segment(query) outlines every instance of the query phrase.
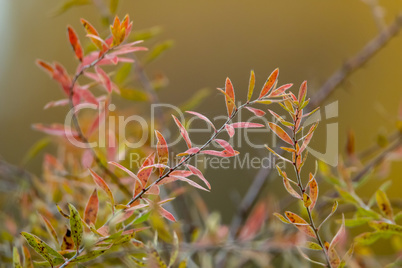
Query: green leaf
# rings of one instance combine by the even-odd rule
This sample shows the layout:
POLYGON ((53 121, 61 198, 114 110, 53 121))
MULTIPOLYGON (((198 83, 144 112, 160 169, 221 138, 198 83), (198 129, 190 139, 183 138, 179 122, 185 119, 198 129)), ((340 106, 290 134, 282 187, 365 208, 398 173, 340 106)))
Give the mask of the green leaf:
POLYGON ((114 82, 118 85, 122 85, 126 80, 129 76, 132 68, 132 64, 130 63, 124 63, 126 64, 122 64, 122 65, 115 74, 114 77, 114 82))
POLYGON ((51 139, 48 137, 46 137, 36 142, 28 151, 25 155, 21 163, 23 166, 25 165, 36 156, 45 148, 51 143, 51 139))
POLYGON ((393 220, 393 210, 390 202, 387 196, 384 191, 380 190, 379 189, 376 193, 376 198, 377 204, 380 210, 388 219, 393 220))
POLYGON ((144 63, 144 65, 152 62, 158 58, 165 52, 169 49, 173 47, 174 42, 171 40, 167 40, 156 45, 152 48, 145 58, 144 63))
POLYGON ((81 218, 77 210, 73 205, 69 204, 68 204, 70 211, 70 226, 73 240, 76 247, 77 252, 82 242, 83 234, 83 229, 81 221, 81 218))
POLYGON ((161 27, 157 26, 147 29, 136 31, 133 34, 133 39, 137 41, 140 40, 146 40, 151 39, 160 34, 162 31, 161 27))
MULTIPOLYGON (((361 218, 345 219, 345 226, 348 227, 355 227, 360 226, 366 223, 367 223, 373 219, 369 217, 367 217, 361 218)), ((341 223, 341 220, 338 220, 335 222, 340 223, 341 223)))
POLYGON ((248 93, 247 101, 250 101, 254 90, 255 84, 255 74, 253 70, 251 70, 249 82, 248 93))
POLYGON ((18 250, 15 246, 13 249, 13 267, 16 268, 22 268, 20 257, 18 250))
POLYGON ((64 1, 55 11, 54 10, 52 15, 55 16, 61 15, 63 13, 74 7, 79 6, 91 4, 93 2, 90 0, 66 0, 68 1, 64 1))
POLYGON ((362 234, 354 238, 354 241, 359 244, 362 245, 370 245, 377 241, 380 238, 385 236, 387 235, 382 232, 365 232, 367 233, 362 233, 362 234))
POLYGON ((188 111, 193 110, 199 106, 207 97, 211 95, 211 90, 208 88, 204 88, 199 90, 192 95, 191 99, 187 100, 186 102, 179 106, 179 109, 183 111, 188 111))
POLYGON ((322 247, 318 244, 314 242, 309 241, 302 247, 308 248, 306 249, 317 250, 322 250, 322 247))
POLYGON ((132 223, 132 225, 135 225, 140 224, 146 221, 146 219, 147 221, 149 217, 151 213, 152 212, 146 212, 148 213, 140 214, 132 223))
POLYGON ((174 232, 173 237, 173 246, 174 248, 171 254, 169 264, 169 265, 167 266, 172 267, 176 260, 178 256, 179 252, 179 241, 176 232, 174 232))
POLYGON ((34 235, 31 234, 26 232, 21 232, 21 234, 26 240, 31 247, 47 261, 48 261, 50 265, 53 265, 53 259, 51 256, 57 257, 55 258, 59 259, 64 259, 62 255, 52 248, 42 240, 34 235))
POLYGON ((369 221, 369 226, 377 230, 385 233, 392 234, 402 235, 402 226, 385 222, 381 221, 371 221, 370 223, 369 221))
POLYGON ((286 224, 290 224, 292 223, 288 220, 282 215, 278 213, 273 213, 274 217, 275 216, 281 221, 286 224))
POLYGON ((122 88, 120 89, 121 97, 123 97, 125 99, 133 101, 141 102, 148 101, 149 99, 148 94, 142 90, 130 88, 122 88))

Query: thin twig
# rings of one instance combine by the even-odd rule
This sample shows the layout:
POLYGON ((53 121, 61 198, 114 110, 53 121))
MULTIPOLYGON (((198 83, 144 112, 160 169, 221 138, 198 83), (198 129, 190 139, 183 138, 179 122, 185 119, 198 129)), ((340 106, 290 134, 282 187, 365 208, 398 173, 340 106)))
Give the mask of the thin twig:
MULTIPOLYGON (((313 96, 308 106, 307 113, 313 109, 309 107, 317 107, 335 91, 335 90, 351 73, 355 71, 370 59, 392 39, 400 30, 402 26, 402 14, 396 18, 392 24, 388 26, 385 30, 373 39, 358 53, 347 61, 346 64, 334 73, 313 96)), ((239 230, 251 209, 251 208, 255 203, 264 189, 265 184, 266 184, 271 173, 272 169, 260 169, 239 206, 232 220, 230 228, 230 234, 235 236, 239 230)))
MULTIPOLYGON (((71 83, 69 90, 69 105, 73 112, 72 115, 72 120, 79 137, 83 143, 88 144, 88 140, 83 133, 78 120, 75 109, 74 100, 73 102, 74 94, 74 88, 76 83, 80 76, 84 74, 85 71, 93 67, 101 61, 110 50, 109 49, 101 55, 95 60, 89 64, 81 67, 79 71, 74 76, 71 83)), ((92 153, 95 161, 98 166, 111 178, 114 183, 116 183, 121 191, 128 196, 132 195, 130 191, 122 184, 118 177, 105 166, 100 159, 92 147, 91 149, 92 153)))

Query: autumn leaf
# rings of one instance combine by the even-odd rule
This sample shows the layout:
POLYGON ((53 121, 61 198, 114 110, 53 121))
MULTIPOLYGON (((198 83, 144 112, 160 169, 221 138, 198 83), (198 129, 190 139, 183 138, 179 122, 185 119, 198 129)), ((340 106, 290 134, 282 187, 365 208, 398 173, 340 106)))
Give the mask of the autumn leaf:
POLYGON ((95 188, 88 201, 85 210, 84 217, 84 221, 89 225, 93 224, 93 226, 96 222, 98 211, 99 206, 99 202, 98 198, 97 189, 95 188))
POLYGON ((213 123, 205 116, 199 113, 191 111, 186 111, 186 113, 192 114, 203 120, 209 124, 214 130, 216 133, 216 129, 213 123))
POLYGON ((254 108, 246 106, 245 108, 251 112, 255 115, 261 117, 265 115, 265 112, 259 109, 254 108))
POLYGON ((292 139, 290 137, 282 128, 275 124, 269 122, 268 124, 270 128, 279 138, 288 143, 292 145, 294 145, 294 143, 292 139))
POLYGON ((62 260, 65 258, 62 255, 52 248, 42 240, 36 236, 26 232, 21 232, 21 234, 26 240, 31 247, 40 255, 47 261, 48 261, 50 265, 53 265, 53 260, 52 256, 62 260))
POLYGON ((91 169, 89 169, 90 172, 95 182, 108 196, 112 205, 112 209, 114 207, 115 203, 113 194, 106 182, 97 174, 91 169))
POLYGON ((82 62, 83 58, 83 50, 77 35, 73 29, 69 26, 68 27, 68 35, 70 43, 77 58, 82 62))
POLYGON ((57 244, 59 244, 59 240, 58 239, 57 234, 54 228, 50 222, 45 216, 41 215, 42 219, 45 224, 47 230, 51 235, 56 243, 57 244))
POLYGON ((235 133, 235 131, 233 127, 234 126, 229 125, 231 124, 226 124, 225 127, 225 129, 230 137, 233 137, 235 133))
POLYGON ((376 196, 377 204, 380 210, 386 217, 392 221, 393 219, 393 210, 390 202, 387 196, 384 191, 380 190, 379 189, 376 193, 376 196))
POLYGON ((263 88, 259 96, 259 100, 260 99, 268 94, 269 92, 273 87, 276 81, 279 74, 279 69, 277 68, 271 73, 263 87, 263 88))
POLYGON ((235 95, 233 85, 230 79, 228 78, 226 78, 225 86, 225 90, 226 96, 225 95, 226 105, 229 118, 232 115, 233 111, 235 108, 235 95))
POLYGON ((293 212, 287 211, 285 213, 286 218, 297 228, 302 232, 306 234, 311 237, 316 238, 315 232, 314 231, 310 225, 302 218, 293 212))
MULTIPOLYGON (((162 134, 158 131, 156 129, 155 133, 158 141, 157 143, 157 147, 158 163, 160 164, 167 165, 169 156, 169 153, 167 143, 165 139, 162 134)), ((164 168, 160 168, 159 171, 162 175, 164 168)))
POLYGON ((298 101, 301 106, 304 102, 307 94, 307 81, 304 81, 301 85, 300 90, 299 88, 298 101))
POLYGON ((249 102, 250 101, 254 90, 255 84, 255 74, 253 70, 251 70, 249 82, 248 91, 247 101, 249 102))
POLYGON ((310 173, 310 177, 308 185, 309 189, 309 195, 311 199, 311 204, 309 207, 311 211, 315 206, 318 196, 319 189, 318 186, 317 182, 315 178, 312 173, 310 173))
POLYGON ((230 124, 231 127, 236 128, 255 128, 264 127, 264 125, 258 123, 242 122, 238 122, 230 124))
POLYGON ((173 118, 180 131, 180 132, 186 143, 189 149, 190 148, 192 147, 191 141, 190 139, 187 131, 178 119, 173 115, 172 116, 173 118))

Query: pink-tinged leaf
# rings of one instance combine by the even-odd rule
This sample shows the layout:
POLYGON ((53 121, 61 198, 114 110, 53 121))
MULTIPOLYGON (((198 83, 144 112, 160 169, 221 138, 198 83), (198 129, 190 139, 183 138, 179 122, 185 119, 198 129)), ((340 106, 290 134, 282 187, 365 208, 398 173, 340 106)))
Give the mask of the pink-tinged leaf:
POLYGON ((42 124, 35 124, 31 127, 33 127, 33 129, 43 132, 49 135, 60 136, 71 136, 75 138, 76 138, 79 136, 77 132, 73 130, 72 130, 66 126, 59 124, 54 124, 46 126, 42 124))
POLYGON ((95 182, 108 196, 112 205, 112 208, 114 208, 115 203, 113 194, 106 182, 97 174, 91 169, 89 169, 90 172, 95 182))
POLYGON ((295 143, 293 141, 290 137, 282 128, 275 124, 269 122, 268 124, 270 128, 279 138, 288 143, 292 145, 295 143))
POLYGON ((286 172, 283 172, 283 183, 285 187, 289 194, 290 194, 294 197, 298 199, 302 199, 300 195, 299 196, 299 192, 298 194, 291 185, 288 178, 287 177, 286 172))
POLYGON ((98 36, 91 34, 87 34, 86 37, 88 37, 94 42, 95 39, 98 43, 100 43, 102 47, 102 51, 104 51, 104 50, 109 48, 110 46, 107 42, 98 36))
POLYGON ((235 151, 231 145, 227 141, 220 139, 215 139, 214 141, 216 142, 223 148, 230 153, 235 153, 235 151))
POLYGON ((56 231, 55 230, 51 223, 45 216, 41 215, 42 219, 44 222, 47 230, 51 235, 56 243, 59 244, 59 242, 56 231))
POLYGON ((44 70, 45 71, 49 73, 49 75, 53 77, 55 70, 50 64, 41 60, 37 60, 36 62, 37 66, 38 66, 44 70))
POLYGON ((262 228, 263 227, 266 220, 267 214, 267 210, 268 212, 266 201, 260 201, 255 207, 255 208, 251 214, 242 228, 239 235, 239 239, 243 241, 250 240, 254 238, 262 228))
POLYGON ((165 209, 161 207, 159 207, 158 210, 159 213, 165 218, 173 222, 176 222, 176 220, 174 216, 169 212, 165 209))
POLYGON ((90 168, 92 164, 94 161, 94 157, 91 149, 87 149, 82 153, 81 160, 81 165, 85 168, 90 168))
POLYGON ((230 137, 233 137, 235 133, 235 129, 230 124, 226 124, 225 127, 226 130, 230 137))
POLYGON ((290 128, 293 128, 294 124, 286 121, 280 116, 271 110, 268 109, 268 110, 275 118, 277 120, 282 124, 290 128))
POLYGON ((271 73, 263 87, 263 88, 260 94, 259 99, 260 99, 269 93, 270 91, 273 87, 276 81, 279 74, 279 69, 277 68, 271 73))
POLYGON ((254 108, 246 106, 245 108, 252 112, 253 114, 254 112, 254 115, 261 117, 265 115, 266 113, 263 111, 259 109, 254 108))
POLYGON ((186 143, 189 149, 190 148, 192 147, 192 144, 187 131, 178 119, 173 115, 172 116, 173 118, 180 131, 180 132, 186 143))
POLYGON ((79 40, 77 35, 73 29, 69 26, 68 27, 68 35, 70 43, 77 58, 82 62, 83 58, 83 52, 82 47, 79 40))
POLYGON ((194 187, 205 191, 209 191, 209 190, 201 186, 197 183, 185 177, 172 175, 170 173, 170 175, 158 183, 158 185, 162 185, 179 180, 187 183, 194 187))
POLYGON ((171 172, 170 175, 177 176, 188 177, 192 175, 193 173, 191 171, 185 170, 175 170, 171 172))
POLYGON ((69 104, 69 99, 63 99, 56 101, 52 101, 48 103, 44 106, 44 109, 47 109, 52 107, 65 106, 69 104))
POLYGON ((226 150, 222 151, 206 150, 202 151, 201 150, 201 154, 205 154, 210 155, 221 157, 232 157, 238 155, 239 153, 238 151, 234 151, 234 153, 232 153, 226 150))
POLYGON ((145 193, 147 194, 154 195, 158 195, 160 194, 160 190, 158 185, 154 185, 145 193))
POLYGON ((119 49, 114 51, 111 53, 109 54, 114 56, 127 54, 139 51, 145 51, 149 50, 145 47, 123 47, 119 49))
POLYGON ((100 68, 101 67, 95 66, 95 70, 99 77, 103 86, 105 87, 108 93, 111 93, 112 91, 112 84, 110 78, 105 71, 100 68))
POLYGON ((291 84, 286 84, 281 86, 277 88, 272 92, 271 93, 269 96, 270 97, 276 97, 281 95, 287 90, 293 86, 293 84, 289 83, 291 84))
POLYGON ((310 210, 312 210, 315 206, 318 196, 319 191, 318 184, 315 178, 311 172, 310 175, 310 179, 308 184, 309 190, 309 195, 311 199, 311 203, 312 202, 310 206, 310 210))
POLYGON ((98 212, 99 204, 97 189, 95 188, 88 201, 85 208, 84 216, 84 220, 87 225, 95 224, 96 222, 98 212))
POLYGON ((346 234, 345 227, 345 222, 344 215, 342 215, 342 223, 340 228, 332 240, 329 246, 328 251, 334 248, 339 242, 340 241, 344 238, 346 234))
POLYGON ((142 166, 139 171, 137 175, 146 170, 151 170, 151 172, 153 168, 157 168, 162 169, 170 168, 169 166, 162 164, 150 164, 152 165, 142 166))
POLYGON ((107 148, 107 159, 110 160, 115 160, 117 155, 117 147, 116 142, 117 144, 115 132, 110 129, 109 128, 107 136, 108 140, 107 148))
POLYGON ((86 89, 74 89, 74 93, 79 95, 85 102, 90 103, 97 105, 99 104, 98 100, 97 99, 92 93, 92 92, 86 89))
POLYGON ((286 218, 297 228, 302 232, 306 234, 311 237, 316 238, 315 232, 314 231, 310 225, 302 218, 293 212, 287 211, 285 213, 286 218))
POLYGON ((286 162, 292 163, 289 159, 285 158, 276 152, 267 145, 265 143, 265 147, 272 153, 277 157, 282 160, 286 162))
POLYGON ((255 128, 264 127, 264 125, 257 123, 242 122, 238 122, 236 123, 230 124, 231 127, 236 128, 255 128))
MULTIPOLYGON (((108 111, 108 109, 103 108, 98 114, 96 118, 93 122, 87 133, 87 137, 90 137, 99 127, 101 125, 105 124, 106 120, 106 114, 108 111)), ((108 105, 107 101, 104 106, 105 107, 109 106, 108 105)))
MULTIPOLYGON (((162 134, 158 131, 156 129, 155 133, 158 141, 157 143, 157 147, 158 163, 161 164, 165 165, 168 163, 168 159, 169 155, 167 143, 165 139, 162 134)), ((164 169, 164 168, 159 169, 161 175, 164 169)))
POLYGON ((191 154, 195 154, 199 152, 200 150, 201 149, 197 147, 193 147, 189 149, 182 153, 177 154, 177 156, 186 156, 191 154))
POLYGON ((112 161, 111 161, 108 163, 117 167, 127 173, 129 176, 133 178, 140 183, 141 186, 146 186, 144 185, 143 185, 141 180, 131 171, 125 167, 116 162, 112 161))
POLYGON ((299 90, 298 98, 297 99, 300 105, 302 105, 305 100, 307 93, 307 81, 304 81, 301 85, 300 89, 299 90))
POLYGON ((226 78, 225 87, 225 91, 226 95, 225 97, 227 109, 228 114, 229 118, 232 114, 235 107, 235 95, 233 85, 229 78, 226 78))
POLYGON ((211 186, 210 184, 203 175, 201 171, 197 168, 194 166, 188 164, 187 166, 192 173, 193 174, 197 176, 205 183, 209 190, 210 188, 211 190, 211 186))
POLYGON ((311 127, 308 133, 305 137, 302 145, 299 151, 300 154, 306 149, 313 136, 314 132, 318 125, 318 123, 317 123, 312 126, 311 127))
POLYGON ((216 129, 214 125, 208 118, 201 114, 196 112, 190 111, 186 111, 186 113, 192 114, 198 117, 208 123, 214 130, 216 133, 216 129))
POLYGON ((253 70, 252 70, 250 74, 249 84, 248 89, 248 95, 247 99, 248 103, 250 101, 254 90, 255 84, 255 74, 253 70))

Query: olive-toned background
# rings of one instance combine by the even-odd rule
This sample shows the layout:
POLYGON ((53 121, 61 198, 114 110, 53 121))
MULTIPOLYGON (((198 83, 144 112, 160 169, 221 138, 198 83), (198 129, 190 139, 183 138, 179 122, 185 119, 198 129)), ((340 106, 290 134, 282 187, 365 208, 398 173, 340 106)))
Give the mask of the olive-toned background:
MULTIPOLYGON (((173 39, 176 46, 146 70, 152 75, 162 70, 170 80, 169 87, 160 93, 160 98, 164 103, 179 104, 190 98, 198 89, 205 87, 222 87, 227 76, 231 77, 239 97, 245 97, 250 69, 254 69, 257 76, 257 87, 261 86, 271 71, 277 67, 281 68, 280 83, 294 82, 296 87, 305 79, 309 81, 310 95, 314 94, 327 78, 379 32, 369 7, 359 0, 312 0, 294 1, 250 0, 246 1, 218 0, 191 1, 185 0, 166 1, 158 0, 141 1, 137 0, 122 0, 117 13, 122 16, 128 13, 134 21, 134 31, 158 25, 164 30, 158 40, 173 39)), ((0 155, 9 162, 18 165, 29 147, 44 134, 31 130, 31 124, 37 122, 48 123, 64 121, 65 108, 42 109, 46 103, 63 97, 56 83, 34 65, 35 58, 61 62, 72 72, 76 63, 66 38, 66 25, 71 24, 84 37, 79 20, 82 16, 101 28, 99 13, 91 6, 75 8, 57 17, 50 15, 61 1, 47 0, 1 0, 0 5, 0 34, 1 38, 0 61, 0 155)), ((362 149, 374 143, 379 132, 393 130, 399 104, 402 98, 402 36, 394 38, 365 65, 346 80, 326 102, 339 100, 339 117, 330 122, 339 122, 339 138, 340 152, 344 149, 346 131, 351 128, 355 130, 357 148, 362 149)), ((206 174, 213 187, 213 192, 204 195, 211 207, 224 213, 225 219, 236 204, 236 197, 244 194, 257 170, 208 170, 206 174)), ((209 116, 226 113, 222 97, 214 92, 197 110, 209 116)), ((402 9, 402 1, 379 1, 385 12, 385 19, 388 25, 402 9)), ((401 164, 393 166, 394 187, 389 191, 391 196, 397 196, 401 185, 401 164)), ((322 137, 313 143, 313 147, 325 151, 325 123, 318 134, 322 137)), ((40 159, 28 165, 30 171, 40 175, 40 159)), ((257 135, 256 142, 263 144, 269 142, 269 136, 257 135)), ((262 156, 266 152, 252 151, 252 156, 262 156)), ((241 153, 247 152, 247 148, 240 148, 241 153)), ((277 192, 282 193, 282 187, 277 192)))

